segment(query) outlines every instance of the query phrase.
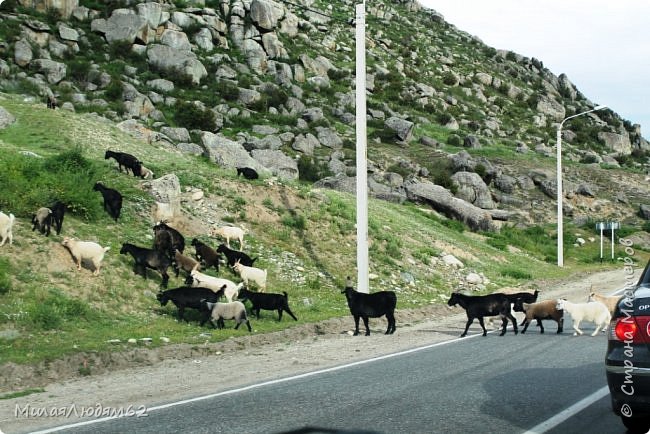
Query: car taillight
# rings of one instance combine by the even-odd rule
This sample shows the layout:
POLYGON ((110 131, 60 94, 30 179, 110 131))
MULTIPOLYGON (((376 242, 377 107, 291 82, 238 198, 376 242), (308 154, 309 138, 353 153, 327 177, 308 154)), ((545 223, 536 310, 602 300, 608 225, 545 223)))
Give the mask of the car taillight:
POLYGON ((610 326, 609 339, 623 342, 630 341, 634 344, 645 343, 650 340, 649 332, 650 332, 650 316, 641 316, 635 317, 629 316, 615 319, 611 321, 610 326))

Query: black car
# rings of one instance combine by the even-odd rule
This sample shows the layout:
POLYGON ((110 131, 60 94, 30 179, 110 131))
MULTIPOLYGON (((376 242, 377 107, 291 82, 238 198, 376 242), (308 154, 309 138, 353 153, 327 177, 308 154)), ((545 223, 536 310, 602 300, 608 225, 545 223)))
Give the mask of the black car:
POLYGON ((626 285, 624 294, 619 303, 610 325, 606 358, 606 372, 613 410, 621 419, 623 423, 631 433, 646 433, 650 428, 650 262, 646 266, 637 284, 626 285))

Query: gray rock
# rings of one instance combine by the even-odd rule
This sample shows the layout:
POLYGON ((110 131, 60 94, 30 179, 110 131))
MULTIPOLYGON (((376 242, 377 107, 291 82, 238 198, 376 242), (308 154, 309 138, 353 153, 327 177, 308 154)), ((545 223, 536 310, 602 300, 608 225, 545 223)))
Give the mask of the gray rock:
POLYGON ((441 144, 435 139, 431 138, 427 136, 422 136, 420 139, 420 143, 426 146, 437 148, 441 147, 441 144))
POLYGON ((149 80, 146 84, 150 87, 156 90, 166 93, 172 92, 174 89, 174 84, 172 81, 164 79, 155 79, 153 80, 149 80))
POLYGON ((514 177, 504 174, 500 174, 495 178, 494 182, 494 186, 499 190, 505 193, 512 194, 515 190, 517 185, 517 181, 514 177))
POLYGON ((463 146, 467 148, 476 149, 481 148, 481 145, 479 140, 477 136, 471 135, 469 135, 465 137, 463 142, 463 146))
POLYGON ((341 149, 343 146, 343 141, 336 132, 336 131, 330 128, 322 127, 316 127, 317 134, 318 140, 321 145, 333 149, 341 149))
POLYGON ((259 173, 264 172, 264 167, 250 156, 242 144, 231 140, 223 136, 214 134, 209 132, 201 132, 201 144, 204 149, 204 154, 212 161, 220 166, 225 168, 250 167, 254 169, 259 173))
POLYGON ((310 133, 305 134, 307 135, 300 134, 296 136, 292 145, 292 149, 303 153, 310 156, 314 154, 314 149, 320 147, 320 143, 316 137, 310 133))
POLYGON ((0 129, 3 129, 12 124, 16 121, 16 118, 9 112, 7 110, 0 106, 0 129))
POLYGON ((253 125, 252 130, 253 133, 262 135, 266 135, 277 134, 279 130, 275 127, 268 125, 253 125))
POLYGON ((253 0, 250 5, 250 16, 253 22, 262 29, 269 30, 273 30, 277 27, 278 23, 284 16, 284 8, 282 5, 271 0, 253 0))
POLYGON ((273 59, 285 59, 289 58, 288 53, 282 42, 278 38, 278 37, 275 33, 271 32, 265 33, 262 37, 262 42, 263 46, 268 58, 273 59))
POLYGON ((204 148, 196 144, 192 143, 178 143, 176 146, 177 149, 184 153, 194 155, 203 155, 204 153, 204 148))
POLYGON ((79 33, 74 29, 70 27, 65 24, 61 23, 58 29, 60 38, 67 41, 71 41, 78 42, 79 40, 79 33))
POLYGON ((91 30, 103 33, 108 43, 116 41, 127 41, 131 43, 135 42, 136 37, 147 43, 147 36, 148 24, 146 19, 127 9, 128 13, 121 13, 118 9, 113 11, 113 13, 110 18, 106 20, 102 19, 96 19, 91 22, 91 30))
POLYGON ((165 11, 162 4, 155 2, 147 2, 145 3, 137 3, 136 6, 138 15, 145 19, 148 24, 151 28, 155 29, 162 24, 168 21, 170 17, 169 12, 165 11))
POLYGON ((187 129, 185 128, 166 127, 162 127, 160 130, 162 134, 163 134, 173 141, 177 143, 188 142, 190 141, 190 135, 187 129))
POLYGON ((324 178, 320 180, 313 184, 314 188, 325 188, 348 193, 352 194, 356 194, 356 177, 349 177, 344 174, 340 174, 335 176, 324 178))
POLYGON ((194 35, 193 39, 197 46, 206 51, 212 51, 214 48, 212 34, 208 28, 203 28, 194 35))
POLYGON ((320 120, 324 118, 323 112, 322 108, 318 107, 310 107, 303 111, 302 115, 302 119, 303 119, 308 122, 315 122, 320 120))
POLYGON ((21 39, 14 44, 14 60, 16 64, 22 67, 26 66, 30 63, 33 58, 33 54, 32 52, 31 45, 27 42, 21 39))
POLYGON ((279 150, 264 150, 253 150, 251 153, 252 158, 257 161, 259 165, 266 167, 273 175, 285 180, 297 180, 299 175, 297 163, 294 159, 289 157, 279 150))
POLYGON ((404 119, 398 118, 400 117, 391 116, 383 123, 387 128, 395 132, 398 139, 403 142, 409 142, 412 138, 412 134, 414 126, 414 123, 404 119))
POLYGON ((154 66, 166 72, 179 70, 191 77, 193 83, 198 84, 202 78, 207 77, 207 71, 201 62, 197 58, 195 54, 189 51, 177 50, 166 45, 152 44, 147 48, 147 56, 149 64, 154 66))
POLYGON ((461 171, 452 175, 452 180, 457 184, 458 189, 455 195, 459 198, 464 200, 482 209, 492 209, 496 207, 488 187, 478 174, 471 172, 465 172, 461 171))
POLYGON ((268 135, 261 139, 253 138, 244 146, 248 149, 250 146, 250 149, 264 149, 277 150, 281 148, 282 142, 278 136, 274 135, 268 135))
POLYGON ((590 184, 584 183, 578 185, 576 189, 576 193, 585 196, 592 197, 596 197, 596 192, 597 194, 598 188, 595 186, 590 184))
POLYGON ((428 203, 437 211, 447 216, 461 221, 468 225, 471 229, 477 231, 483 230, 494 231, 496 227, 489 212, 473 205, 461 199, 454 197, 449 191, 442 187, 429 182, 422 182, 414 181, 405 184, 406 193, 409 200, 428 203))
POLYGON ((267 67, 268 57, 263 47, 253 39, 244 39, 242 46, 242 51, 247 61, 247 65, 256 73, 260 75, 266 73, 267 67))
POLYGON ((645 220, 650 220, 650 205, 642 204, 641 203, 639 210, 639 216, 645 220))
POLYGON ((32 61, 30 66, 39 72, 45 75, 47 80, 51 84, 56 84, 65 78, 66 74, 66 64, 46 59, 37 59, 32 61))
POLYGON ((191 44, 186 34, 183 32, 168 29, 163 32, 160 41, 161 43, 176 50, 183 51, 191 51, 191 44))
POLYGON ((461 171, 473 171, 475 168, 477 163, 473 160, 471 156, 468 152, 463 150, 455 154, 450 157, 452 167, 454 172, 461 171))
POLYGON ((627 132, 624 134, 620 134, 609 132, 598 132, 598 138, 605 143, 606 147, 617 155, 630 155, 632 151, 632 146, 627 132))
POLYGON ((237 101, 241 104, 248 106, 253 104, 261 100, 261 93, 253 89, 243 88, 239 88, 239 93, 237 101))

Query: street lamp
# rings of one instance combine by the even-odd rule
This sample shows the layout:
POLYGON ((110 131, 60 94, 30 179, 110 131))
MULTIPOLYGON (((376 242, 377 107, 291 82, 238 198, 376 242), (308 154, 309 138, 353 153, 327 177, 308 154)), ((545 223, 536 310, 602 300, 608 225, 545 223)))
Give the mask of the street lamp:
POLYGON ((567 117, 561 121, 557 129, 557 153, 556 157, 557 169, 557 245, 557 265, 563 268, 563 203, 562 171, 561 152, 561 132, 563 124, 567 121, 573 118, 599 110, 607 108, 605 105, 599 105, 592 109, 567 117))

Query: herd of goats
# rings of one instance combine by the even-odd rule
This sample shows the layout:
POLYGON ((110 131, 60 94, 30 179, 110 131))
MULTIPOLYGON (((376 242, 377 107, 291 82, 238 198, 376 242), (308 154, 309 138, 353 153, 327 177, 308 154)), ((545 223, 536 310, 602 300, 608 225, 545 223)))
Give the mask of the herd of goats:
MULTIPOLYGON (((297 321, 296 317, 289 307, 287 294, 265 293, 267 271, 253 266, 256 259, 243 252, 245 229, 234 226, 223 226, 211 229, 211 235, 223 238, 227 241, 215 249, 195 238, 191 240, 196 259, 184 254, 186 240, 180 232, 162 221, 153 226, 154 238, 153 249, 123 242, 120 253, 131 255, 134 261, 134 272, 147 278, 147 268, 160 272, 162 289, 156 296, 162 307, 170 301, 177 307, 179 320, 183 320, 185 307, 200 311, 202 327, 208 320, 219 329, 224 328, 224 320, 235 320, 235 330, 243 323, 252 331, 244 303, 247 299, 251 304, 250 311, 260 318, 260 310, 277 311, 280 322, 284 311, 297 321), (213 267, 218 273, 222 253, 230 270, 243 280, 237 285, 231 280, 202 273, 213 267), (182 269, 186 274, 185 286, 167 290, 170 266, 178 277, 182 269), (240 250, 231 249, 230 239, 238 240, 240 250), (248 290, 251 283, 257 287, 257 291, 248 290)), ((511 322, 515 334, 519 331, 512 311, 525 312, 522 334, 526 331, 530 323, 535 319, 543 334, 542 320, 553 320, 558 324, 557 333, 562 333, 564 310, 572 316, 575 335, 582 335, 579 325, 584 320, 597 324, 592 336, 607 328, 620 297, 607 297, 591 292, 588 303, 572 303, 564 299, 537 301, 538 291, 531 293, 522 292, 513 294, 496 293, 476 297, 453 292, 448 302, 449 306, 460 305, 467 313, 467 322, 461 337, 465 336, 474 319, 478 320, 486 336, 484 317, 498 316, 502 318, 501 337, 506 333, 507 323, 511 322)), ((398 299, 394 291, 382 291, 369 294, 356 292, 349 277, 343 292, 355 322, 354 336, 359 334, 359 319, 363 319, 367 336, 370 332, 368 319, 386 315, 388 325, 385 334, 392 334, 396 329, 394 313, 398 299)), ((93 274, 98 276, 104 254, 110 249, 91 241, 81 241, 64 236, 62 243, 70 252, 79 271, 83 262, 92 264, 93 274)), ((31 217, 32 231, 36 230, 49 236, 52 226, 60 234, 66 209, 66 203, 57 200, 52 206, 39 208, 31 217)), ((114 158, 118 165, 118 169, 142 178, 153 177, 153 173, 131 154, 107 150, 104 159, 114 158)), ((102 194, 104 210, 117 222, 120 216, 123 198, 120 192, 97 182, 92 189, 102 194)), ((8 215, 0 211, 0 246, 13 243, 12 229, 15 219, 13 214, 8 215)), ((257 172, 251 168, 237 168, 237 174, 249 179, 258 179, 257 172)))

